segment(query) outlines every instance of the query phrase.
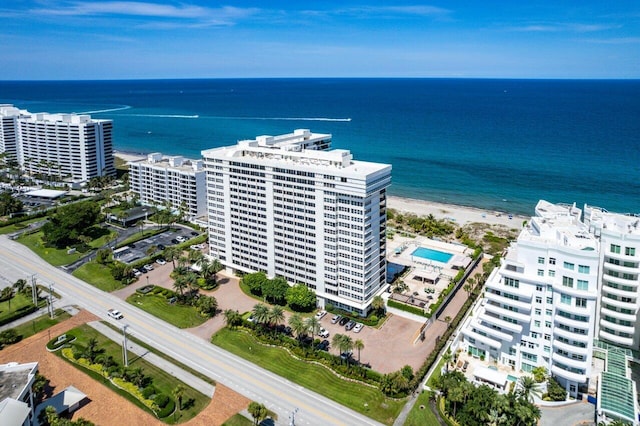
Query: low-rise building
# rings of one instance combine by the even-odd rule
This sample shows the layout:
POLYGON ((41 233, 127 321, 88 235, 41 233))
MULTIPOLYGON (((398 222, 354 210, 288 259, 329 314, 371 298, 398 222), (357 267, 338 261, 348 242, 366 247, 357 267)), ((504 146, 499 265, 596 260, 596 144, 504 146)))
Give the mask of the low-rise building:
POLYGON ((0 424, 7 426, 22 426, 31 425, 34 418, 35 411, 34 400, 32 389, 38 370, 38 363, 36 362, 21 364, 13 362, 14 363, 0 364, 0 424))

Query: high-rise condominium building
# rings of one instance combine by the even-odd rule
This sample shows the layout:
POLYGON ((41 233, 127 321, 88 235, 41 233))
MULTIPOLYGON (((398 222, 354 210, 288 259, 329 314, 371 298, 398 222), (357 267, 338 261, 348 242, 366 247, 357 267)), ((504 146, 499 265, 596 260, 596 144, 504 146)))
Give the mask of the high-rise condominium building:
POLYGON ((599 280, 601 285, 598 315, 598 338, 617 346, 634 350, 640 350, 639 304, 640 298, 640 218, 636 215, 628 215, 608 212, 604 209, 585 205, 583 221, 593 235, 600 240, 600 261, 599 280))
POLYGON ((580 391, 584 392, 590 376, 594 335, 597 324, 599 245, 597 240, 580 220, 581 211, 573 206, 551 204, 540 200, 535 209, 536 214, 522 230, 516 243, 512 244, 499 269, 494 270, 486 283, 483 304, 476 315, 469 317, 462 330, 466 349, 474 355, 512 367, 516 371, 530 372, 536 366, 544 366, 573 397, 580 391))
POLYGON ((348 150, 329 150, 332 135, 312 133, 308 130, 297 130, 290 134, 275 136, 261 136, 253 140, 240 141, 237 145, 203 151, 207 181, 210 254, 218 258, 228 269, 246 272, 265 271, 269 277, 282 276, 291 284, 302 283, 315 290, 321 306, 328 304, 364 315, 368 312, 373 297, 386 287, 385 235, 386 227, 386 191, 391 179, 391 166, 354 160, 348 150))
POLYGON ((39 173, 57 177, 70 182, 83 182, 95 177, 115 174, 112 141, 112 120, 94 120, 88 115, 35 113, 17 109, 11 105, 0 105, 0 153, 5 152, 17 161, 22 168, 29 174, 39 173))
POLYGON ((206 215, 206 201, 205 172, 202 160, 191 160, 179 156, 163 157, 161 153, 151 153, 144 159, 129 162, 129 178, 131 190, 140 196, 140 201, 147 205, 164 205, 167 201, 173 209, 178 210, 182 209, 187 217, 191 219, 206 215))

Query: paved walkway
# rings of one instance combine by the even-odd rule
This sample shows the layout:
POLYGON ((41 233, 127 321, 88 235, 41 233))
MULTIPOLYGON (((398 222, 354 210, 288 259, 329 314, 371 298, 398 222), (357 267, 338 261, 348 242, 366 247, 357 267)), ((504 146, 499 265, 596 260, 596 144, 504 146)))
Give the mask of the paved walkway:
MULTIPOLYGON (((11 322, 4 325, 0 326, 0 331, 11 329, 15 327, 35 320, 45 314, 49 314, 49 311, 47 305, 30 314, 15 320, 11 322)), ((63 309, 71 315, 76 315, 79 311, 76 307, 72 305, 68 305, 60 306, 61 303, 64 303, 64 300, 54 299, 54 309, 63 309)))
MULTIPOLYGON (((167 360, 153 353, 139 345, 128 340, 127 345, 128 350, 143 358, 148 362, 156 366, 202 393, 209 397, 213 397, 215 387, 192 374, 186 371, 167 360)), ((98 321, 91 321, 88 325, 115 342, 122 343, 122 334, 118 332, 98 321)))

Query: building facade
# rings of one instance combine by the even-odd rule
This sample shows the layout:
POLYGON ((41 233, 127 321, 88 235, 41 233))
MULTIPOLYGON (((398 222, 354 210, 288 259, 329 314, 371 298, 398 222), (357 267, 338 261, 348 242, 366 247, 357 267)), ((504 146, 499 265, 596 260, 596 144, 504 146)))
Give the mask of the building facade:
POLYGON ((68 182, 85 182, 95 177, 115 175, 112 139, 112 120, 94 120, 88 115, 64 114, 32 113, 25 110, 19 110, 11 105, 1 105, 0 110, 0 122, 2 126, 0 130, 0 153, 5 152, 14 158, 29 175, 40 174, 57 177, 68 182))
POLYGON ((183 210, 187 218, 191 220, 197 217, 206 215, 206 201, 205 172, 202 160, 192 160, 177 156, 164 156, 160 153, 151 153, 145 159, 129 162, 129 175, 130 189, 140 197, 140 201, 146 205, 164 205, 168 202, 173 210, 183 210))
POLYGON ((591 371, 593 344, 597 321, 599 249, 598 241, 580 220, 581 211, 573 206, 551 204, 540 200, 529 224, 523 228, 516 243, 512 244, 500 267, 493 272, 486 283, 485 293, 478 314, 468 318, 462 329, 463 339, 467 351, 476 356, 510 366, 516 371, 530 372, 535 367, 544 366, 572 396, 586 391, 591 371))
POLYGON ((605 341, 620 347, 635 350, 640 350, 639 304, 640 300, 640 218, 636 215, 628 215, 608 212, 601 208, 585 205, 584 210, 584 222, 592 235, 600 240, 600 263, 599 280, 601 285, 598 314, 598 339, 605 341))
POLYGON ((386 190, 391 180, 391 165, 354 161, 351 152, 344 150, 330 150, 331 135, 313 133, 303 129, 281 136, 261 136, 253 140, 240 141, 237 145, 203 151, 207 182, 210 253, 230 270, 247 272, 264 271, 269 277, 282 276, 291 284, 303 283, 316 292, 320 307, 328 304, 363 315, 367 314, 374 296, 386 289, 386 190))

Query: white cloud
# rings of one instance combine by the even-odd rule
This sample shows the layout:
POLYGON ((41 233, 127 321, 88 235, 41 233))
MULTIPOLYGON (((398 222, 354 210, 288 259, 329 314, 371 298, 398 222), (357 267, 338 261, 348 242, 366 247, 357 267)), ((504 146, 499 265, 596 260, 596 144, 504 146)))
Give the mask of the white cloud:
POLYGON ((601 24, 564 23, 535 23, 526 25, 513 27, 507 27, 507 30, 521 32, 574 32, 581 33, 602 31, 621 28, 621 25, 601 24))

